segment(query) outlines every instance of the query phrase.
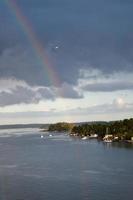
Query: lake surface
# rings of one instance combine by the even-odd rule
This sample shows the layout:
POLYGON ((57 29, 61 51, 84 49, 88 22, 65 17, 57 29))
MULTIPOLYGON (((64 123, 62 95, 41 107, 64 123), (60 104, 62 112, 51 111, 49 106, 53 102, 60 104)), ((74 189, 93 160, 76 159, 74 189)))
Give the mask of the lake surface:
POLYGON ((42 133, 35 129, 15 129, 11 130, 0 130, 0 200, 80 200, 84 199, 89 200, 128 200, 133 199, 133 145, 115 144, 105 144, 96 140, 88 140, 84 141, 70 137, 66 134, 51 134, 55 136, 50 137, 50 133, 43 133, 44 137, 40 137, 42 133))

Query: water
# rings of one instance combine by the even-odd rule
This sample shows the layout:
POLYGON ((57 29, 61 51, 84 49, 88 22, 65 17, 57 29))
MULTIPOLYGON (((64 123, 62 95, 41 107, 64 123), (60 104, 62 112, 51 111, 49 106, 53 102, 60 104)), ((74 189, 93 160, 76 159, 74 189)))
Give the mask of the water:
POLYGON ((16 129, 12 130, 0 130, 0 200, 69 200, 83 200, 119 200, 132 199, 133 189, 133 145, 111 144, 106 144, 93 140, 85 141, 72 138, 65 134, 57 134, 52 137, 48 136, 52 133, 43 133, 45 138, 41 138, 41 133, 36 129, 16 129))

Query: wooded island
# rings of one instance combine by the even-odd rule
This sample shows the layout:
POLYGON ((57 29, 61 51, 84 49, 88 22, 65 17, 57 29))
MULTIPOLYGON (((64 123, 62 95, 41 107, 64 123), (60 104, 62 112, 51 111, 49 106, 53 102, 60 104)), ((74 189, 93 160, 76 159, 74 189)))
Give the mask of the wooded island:
POLYGON ((52 124, 49 127, 49 131, 56 131, 61 132, 65 131, 70 133, 70 135, 74 136, 78 136, 82 138, 85 137, 92 137, 97 135, 97 137, 102 139, 105 138, 107 139, 109 137, 111 141, 115 140, 119 141, 123 140, 132 141, 133 139, 133 118, 129 119, 126 119, 118 121, 108 122, 98 122, 75 124, 63 122, 52 124))

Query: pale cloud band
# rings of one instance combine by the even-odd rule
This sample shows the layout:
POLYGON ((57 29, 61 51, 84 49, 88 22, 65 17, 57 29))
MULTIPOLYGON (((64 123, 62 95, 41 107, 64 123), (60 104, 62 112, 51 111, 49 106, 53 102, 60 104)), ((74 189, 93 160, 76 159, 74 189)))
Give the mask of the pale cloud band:
POLYGON ((99 120, 97 121, 102 121, 114 120, 123 119, 124 116, 129 118, 132 116, 133 110, 133 104, 127 103, 129 102, 124 102, 122 98, 117 98, 119 99, 115 99, 112 103, 108 104, 101 104, 88 107, 84 108, 80 108, 78 107, 74 109, 68 109, 60 111, 55 109, 50 109, 46 111, 37 111, 31 112, 33 111, 27 112, 19 112, 15 113, 15 112, 0 113, 0 117, 1 121, 2 122, 6 123, 7 118, 8 119, 10 123, 23 123, 28 123, 26 122, 33 123, 51 123, 59 121, 65 121, 63 120, 70 122, 79 121, 80 123, 81 119, 84 121, 88 120, 89 121, 94 121, 99 120))

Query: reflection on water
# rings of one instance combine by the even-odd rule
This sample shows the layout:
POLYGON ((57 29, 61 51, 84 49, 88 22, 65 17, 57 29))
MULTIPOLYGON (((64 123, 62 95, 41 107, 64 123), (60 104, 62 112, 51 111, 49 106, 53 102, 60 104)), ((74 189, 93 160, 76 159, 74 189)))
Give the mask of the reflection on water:
POLYGON ((133 149, 133 143, 125 142, 117 142, 107 143, 103 142, 103 144, 104 146, 114 148, 114 147, 117 148, 122 148, 133 149))
POLYGON ((35 200, 56 200, 54 199, 63 200, 79 200, 84 199, 97 200, 119 200, 132 199, 133 173, 132 174, 133 164, 133 144, 117 143, 106 144, 101 141, 93 140, 82 140, 78 138, 69 137, 67 134, 62 133, 58 134, 58 133, 40 132, 36 129, 24 129, 18 130, 8 130, 0 131, 0 199, 5 200, 18 200, 22 199, 35 200))
POLYGON ((15 129, 0 129, 0 137, 7 137, 20 136, 32 134, 30 135, 35 134, 38 132, 38 128, 19 128, 21 129, 15 128, 17 129, 13 128, 15 129))

